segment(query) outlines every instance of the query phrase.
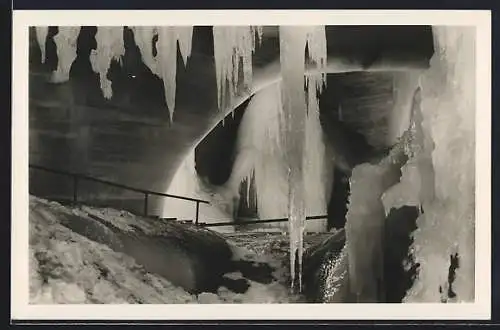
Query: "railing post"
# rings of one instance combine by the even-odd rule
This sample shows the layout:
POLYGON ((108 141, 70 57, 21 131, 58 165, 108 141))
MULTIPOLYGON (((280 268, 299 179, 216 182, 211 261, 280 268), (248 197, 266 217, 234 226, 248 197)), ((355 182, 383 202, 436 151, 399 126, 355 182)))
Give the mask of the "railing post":
POLYGON ((196 210, 195 225, 198 226, 199 224, 199 206, 200 202, 198 201, 196 201, 196 210))
POLYGON ((78 186, 78 177, 76 174, 73 178, 73 202, 76 204, 78 200, 77 196, 78 186))
POLYGON ((148 200, 149 194, 147 193, 145 193, 144 204, 144 216, 148 216, 148 200))

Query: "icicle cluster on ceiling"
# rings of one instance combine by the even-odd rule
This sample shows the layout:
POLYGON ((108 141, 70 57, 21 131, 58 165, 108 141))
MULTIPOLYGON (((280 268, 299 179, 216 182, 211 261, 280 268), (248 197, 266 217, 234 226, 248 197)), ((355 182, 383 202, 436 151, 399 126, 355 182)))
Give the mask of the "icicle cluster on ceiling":
POLYGON ((252 54, 256 48, 256 38, 260 42, 263 34, 262 27, 246 26, 213 26, 214 49, 218 94, 218 104, 220 109, 223 109, 231 104, 233 99, 237 94, 240 83, 239 79, 240 59, 242 63, 243 79, 243 88, 247 88, 251 86, 252 82, 252 54), (229 100, 229 104, 225 103, 229 100))
POLYGON ((144 62, 152 72, 163 80, 165 93, 165 98, 171 120, 175 109, 176 83, 177 63, 177 42, 185 65, 187 64, 187 59, 191 54, 191 49, 193 26, 161 26, 159 27, 133 27, 134 37, 135 41, 139 48, 144 62), (156 46, 157 52, 156 56, 153 56, 153 47, 152 43, 155 35, 159 36, 156 46))
POLYGON ((100 80, 100 86, 105 98, 110 99, 112 96, 111 81, 107 77, 108 70, 113 59, 121 63, 121 58, 125 53, 123 37, 123 27, 99 27, 95 37, 97 44, 97 49, 91 50, 90 59, 93 71, 99 74, 100 80))
MULTIPOLYGON (((165 100, 172 120, 175 107, 177 56, 177 42, 185 65, 191 53, 193 26, 172 26, 150 27, 130 27, 134 33, 134 39, 141 53, 143 61, 153 73, 163 80, 165 92, 165 100), (153 55, 153 41, 156 34, 158 38, 156 46, 157 52, 156 56, 153 55)), ((104 97, 108 99, 112 97, 111 81, 107 79, 107 73, 112 60, 121 61, 121 57, 125 54, 123 35, 123 27, 113 27, 99 26, 95 37, 98 48, 91 51, 90 58, 93 70, 99 74, 101 87, 104 97)), ((55 83, 61 83, 69 80, 69 72, 72 64, 76 57, 77 39, 80 32, 80 27, 58 27, 59 32, 53 37, 57 48, 58 62, 57 70, 53 72, 51 81, 55 83)), ((42 64, 45 60, 45 43, 48 33, 48 27, 36 27, 37 40, 42 54, 42 64)))
MULTIPOLYGON (((67 27, 59 27, 58 32, 53 38, 57 48, 58 64, 57 69, 52 73, 51 82, 56 83, 66 82, 69 78, 69 74, 71 66, 77 55, 77 40, 81 27, 77 26, 69 26, 67 27)), ((48 32, 48 27, 39 27, 36 29, 37 37, 42 53, 42 63, 45 59, 45 42, 48 32)))

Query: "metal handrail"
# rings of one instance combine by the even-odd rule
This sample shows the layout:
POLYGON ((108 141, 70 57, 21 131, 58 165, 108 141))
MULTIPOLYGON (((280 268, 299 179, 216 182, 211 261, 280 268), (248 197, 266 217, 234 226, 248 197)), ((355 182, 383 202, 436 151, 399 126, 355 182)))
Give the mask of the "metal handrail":
MULTIPOLYGON (((149 195, 158 196, 177 199, 190 201, 196 203, 196 212, 195 225, 205 227, 234 226, 239 226, 251 224, 257 224, 283 222, 288 221, 288 218, 283 218, 267 219, 242 221, 230 223, 226 222, 222 223, 199 223, 199 203, 210 204, 210 202, 205 200, 183 196, 163 193, 141 189, 93 177, 79 173, 50 168, 38 165, 30 164, 29 167, 35 169, 57 174, 68 176, 73 178, 73 202, 78 203, 78 184, 80 180, 91 181, 139 193, 144 194, 144 216, 148 216, 148 201, 149 195)), ((319 216, 312 216, 306 217, 306 220, 312 220, 327 219, 328 215, 321 215, 319 216)), ((245 218, 239 218, 240 220, 245 218)))
MULTIPOLYGON (((217 223, 199 223, 200 226, 205 227, 210 227, 231 226, 236 226, 252 224, 272 223, 279 222, 285 222, 289 220, 288 218, 276 218, 274 219, 250 220, 230 223, 226 222, 222 223, 223 222, 217 223)), ((328 219, 328 215, 322 215, 320 216, 312 216, 306 217, 306 220, 313 220, 328 219)), ((243 218, 238 218, 241 219, 243 218)))
POLYGON ((93 177, 79 173, 50 168, 38 165, 29 164, 29 168, 67 176, 73 178, 73 202, 78 202, 78 184, 80 180, 83 180, 95 182, 122 189, 144 194, 144 215, 148 217, 148 200, 150 195, 177 199, 190 201, 196 203, 196 216, 195 223, 198 224, 199 216, 199 203, 210 204, 210 202, 205 200, 183 196, 157 192, 133 187, 93 177))

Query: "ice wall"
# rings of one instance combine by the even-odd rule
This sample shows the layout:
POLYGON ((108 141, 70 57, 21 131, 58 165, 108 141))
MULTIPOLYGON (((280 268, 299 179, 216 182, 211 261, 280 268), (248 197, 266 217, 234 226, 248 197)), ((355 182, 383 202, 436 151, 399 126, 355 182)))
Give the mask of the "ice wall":
POLYGON ((430 64, 430 68, 419 75, 417 80, 411 74, 399 75, 399 93, 395 93, 395 113, 391 119, 390 140, 399 142, 391 154, 396 155, 397 148, 401 148, 408 159, 401 163, 401 179, 395 178, 393 170, 386 172, 389 176, 384 179, 381 164, 362 164, 354 169, 351 180, 351 196, 346 226, 347 246, 349 258, 349 280, 352 293, 357 297, 357 301, 372 301, 383 298, 372 289, 377 286, 379 268, 377 264, 382 262, 384 256, 378 253, 383 235, 384 216, 381 212, 381 204, 386 214, 393 208, 409 205, 420 207, 422 212, 418 219, 411 253, 420 265, 417 279, 405 298, 404 302, 431 302, 472 301, 474 297, 474 229, 475 149, 475 47, 474 28, 458 27, 434 27, 435 46, 436 50, 430 64), (456 271, 456 280, 449 281, 450 256, 457 254, 459 259, 459 267, 456 271), (410 124, 402 139, 397 137, 410 124), (449 295, 449 289, 457 295, 449 295))
POLYGON ((458 253, 460 263, 451 289, 457 294, 455 301, 474 301, 474 291, 475 179, 475 30, 471 27, 434 27, 436 53, 432 59, 430 68, 422 75, 420 80, 424 134, 434 144, 428 143, 424 146, 432 155, 432 163, 435 176, 435 198, 423 205, 424 212, 417 221, 418 228, 414 235, 414 251, 416 262, 420 263, 420 270, 416 282, 405 298, 407 302, 429 302, 450 301, 446 295, 448 288, 448 269, 450 265, 450 255, 458 253))

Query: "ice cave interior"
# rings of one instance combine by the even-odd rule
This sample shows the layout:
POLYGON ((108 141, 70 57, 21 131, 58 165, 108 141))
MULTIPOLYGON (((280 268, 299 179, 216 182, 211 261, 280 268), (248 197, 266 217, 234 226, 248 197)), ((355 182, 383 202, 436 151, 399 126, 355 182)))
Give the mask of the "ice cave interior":
MULTIPOLYGON (((200 222, 238 223, 250 219, 289 219, 277 223, 212 227, 222 233, 243 230, 283 230, 289 235, 291 287, 301 290, 305 234, 345 229, 345 244, 325 276, 331 283, 344 279, 354 302, 373 302, 391 300, 383 286, 397 285, 397 273, 384 272, 382 265, 390 253, 402 255, 395 260, 406 260, 402 272, 418 265, 415 277, 398 299, 405 302, 434 301, 472 301, 474 297, 474 223, 475 153, 474 30, 466 27, 412 26, 217 26, 61 27, 32 27, 30 37, 30 162, 98 177, 144 189, 208 200, 210 204, 200 204, 200 222), (401 237, 387 228, 400 221, 407 251, 388 251, 383 242, 401 237), (320 219, 305 220, 315 216, 325 216, 320 219), (453 266, 453 280, 448 278, 453 266)), ((84 200, 134 212, 142 211, 141 197, 89 182, 80 185, 84 200)), ((62 182, 57 176, 30 174, 30 192, 48 199, 60 199, 69 194, 71 183, 62 182)), ((193 219, 195 210, 188 201, 150 197, 149 212, 165 218, 193 219)))

